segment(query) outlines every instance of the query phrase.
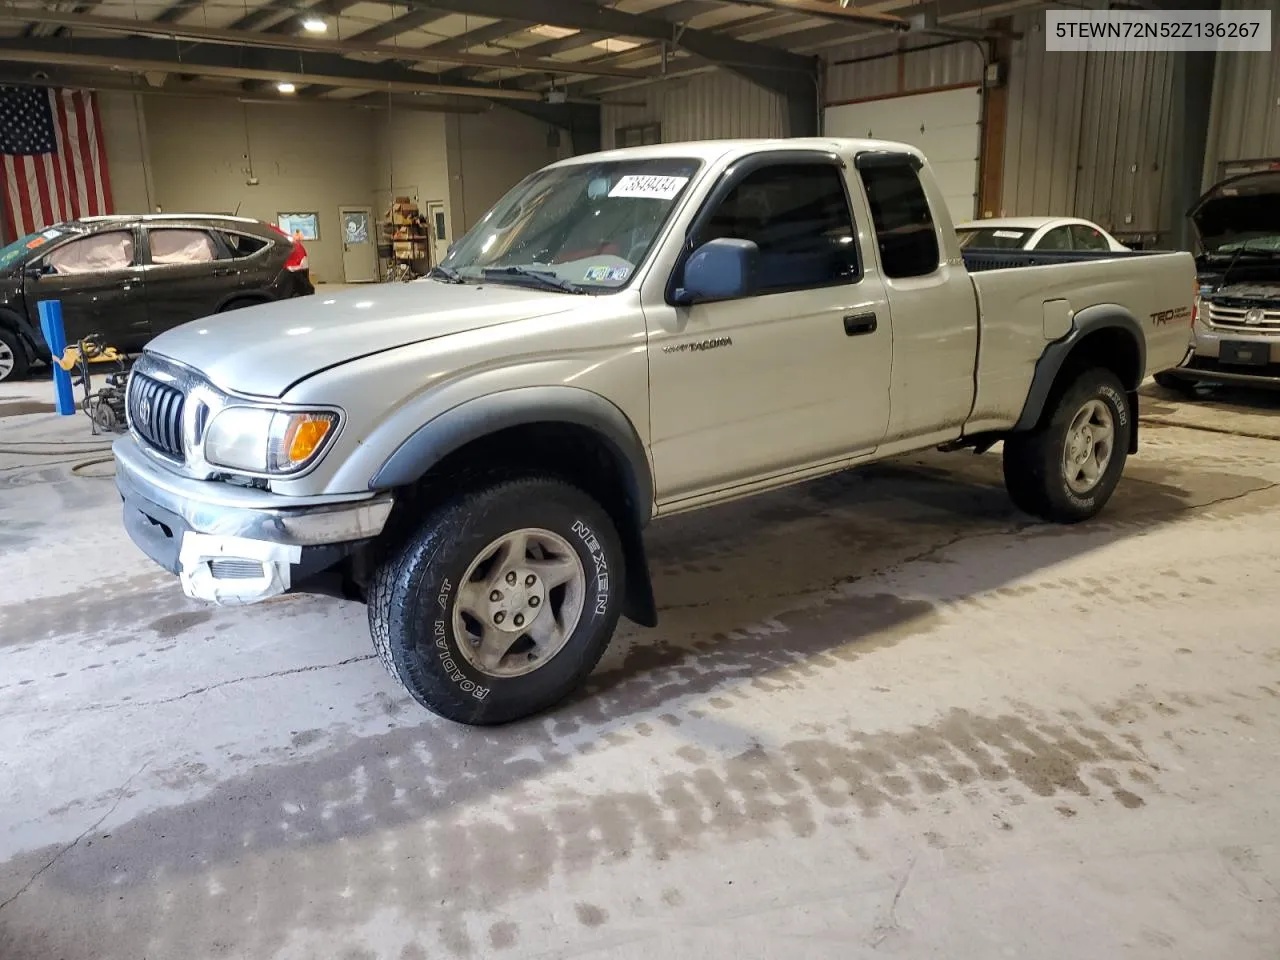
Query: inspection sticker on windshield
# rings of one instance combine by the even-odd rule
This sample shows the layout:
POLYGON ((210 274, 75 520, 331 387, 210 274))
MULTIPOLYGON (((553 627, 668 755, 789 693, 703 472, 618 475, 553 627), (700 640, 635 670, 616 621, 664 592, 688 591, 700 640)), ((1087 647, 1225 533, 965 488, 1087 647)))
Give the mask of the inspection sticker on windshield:
POLYGON ((688 182, 688 177, 628 175, 620 178, 608 195, 612 198, 643 198, 667 200, 673 200, 688 182))

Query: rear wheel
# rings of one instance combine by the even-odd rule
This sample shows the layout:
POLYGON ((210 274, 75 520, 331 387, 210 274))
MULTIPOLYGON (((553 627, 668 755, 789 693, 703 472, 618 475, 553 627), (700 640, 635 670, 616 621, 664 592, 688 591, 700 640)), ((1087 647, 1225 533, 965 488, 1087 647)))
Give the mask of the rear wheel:
POLYGON ((28 361, 26 351, 17 334, 5 327, 0 327, 0 382, 15 381, 25 378, 28 372, 28 361))
POLYGON ((1051 411, 1035 430, 1007 438, 1004 447, 1004 478, 1012 500, 1023 511, 1052 522, 1074 523, 1095 517, 1108 502, 1122 474, 1133 429, 1132 412, 1121 381, 1110 371, 1099 369, 1085 372, 1058 397, 1051 411))
POLYGON ((619 619, 625 575, 623 550, 613 523, 603 508, 579 489, 551 478, 523 478, 496 482, 455 496, 430 512, 374 574, 369 605, 370 630, 382 662, 421 704, 449 720, 480 725, 508 722, 545 710, 565 698, 585 680, 606 648, 619 619))

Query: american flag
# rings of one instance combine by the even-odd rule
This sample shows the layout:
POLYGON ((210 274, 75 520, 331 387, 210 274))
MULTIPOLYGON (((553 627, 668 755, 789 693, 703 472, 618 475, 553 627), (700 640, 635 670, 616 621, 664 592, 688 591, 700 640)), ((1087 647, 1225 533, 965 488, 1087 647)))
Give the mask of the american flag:
POLYGON ((0 152, 6 225, 10 238, 18 238, 64 220, 111 213, 112 205, 103 136, 95 95, 90 91, 0 86, 0 152))

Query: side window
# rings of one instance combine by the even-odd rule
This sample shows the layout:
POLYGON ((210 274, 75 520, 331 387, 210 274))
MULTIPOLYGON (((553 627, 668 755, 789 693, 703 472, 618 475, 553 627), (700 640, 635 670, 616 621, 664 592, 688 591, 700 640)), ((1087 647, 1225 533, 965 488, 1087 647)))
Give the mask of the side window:
POLYGON ((238 233, 222 232, 221 237, 232 254, 237 259, 250 256, 269 245, 268 241, 260 238, 238 233))
POLYGON ((1110 249, 1109 245, 1105 237, 1095 228, 1081 224, 1071 225, 1071 231, 1074 248, 1079 250, 1106 251, 1110 249))
POLYGON ((134 242, 132 230, 119 230, 94 234, 65 244, 50 252, 45 262, 47 271, 59 275, 102 273, 126 269, 134 265, 134 242))
POLYGON ((879 160, 862 168, 861 175, 871 211, 884 271, 889 278, 906 278, 930 275, 939 268, 940 252, 932 212, 916 171, 908 159, 896 157, 890 160, 879 160))
POLYGON ((1070 227, 1063 226, 1049 230, 1035 246, 1035 250, 1060 251, 1072 250, 1070 227))
POLYGON ((730 238, 752 241, 760 248, 759 292, 818 287, 852 282, 860 275, 855 232, 843 178, 837 167, 821 164, 779 164, 754 171, 737 184, 712 215, 698 237, 699 245, 713 239, 730 238))
POLYGON ((204 231, 180 228, 149 228, 148 235, 152 263, 161 265, 203 263, 217 259, 217 252, 212 238, 204 231))

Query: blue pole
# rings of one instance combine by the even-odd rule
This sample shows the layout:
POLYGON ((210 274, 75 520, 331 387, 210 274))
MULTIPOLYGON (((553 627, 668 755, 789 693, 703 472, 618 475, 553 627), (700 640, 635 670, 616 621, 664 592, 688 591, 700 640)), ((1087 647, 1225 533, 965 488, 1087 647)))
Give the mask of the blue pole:
POLYGON ((37 306, 44 338, 53 359, 53 381, 55 389, 55 410, 60 415, 69 416, 77 413, 70 373, 62 368, 56 361, 66 352, 66 338, 60 301, 40 301, 37 306))

